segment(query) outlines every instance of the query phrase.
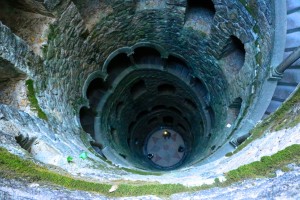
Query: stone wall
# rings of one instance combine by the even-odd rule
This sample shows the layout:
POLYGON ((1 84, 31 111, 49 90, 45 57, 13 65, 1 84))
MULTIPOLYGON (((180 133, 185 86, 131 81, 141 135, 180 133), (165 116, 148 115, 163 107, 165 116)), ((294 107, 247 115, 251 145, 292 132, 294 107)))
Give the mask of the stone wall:
POLYGON ((1 56, 11 62, 16 67, 35 80, 37 95, 40 105, 47 115, 51 125, 62 128, 67 136, 70 129, 79 136, 80 125, 78 118, 80 108, 88 102, 83 96, 83 86, 89 75, 95 71, 101 70, 105 60, 116 49, 127 46, 132 46, 139 42, 148 42, 160 45, 170 52, 183 56, 188 65, 192 67, 194 76, 198 77, 206 84, 211 95, 211 102, 218 124, 213 132, 214 138, 212 145, 219 146, 220 137, 226 138, 230 133, 231 129, 224 130, 227 106, 231 104, 235 98, 240 97, 247 103, 242 105, 242 113, 247 108, 254 89, 259 89, 260 81, 266 73, 269 61, 268 54, 271 48, 272 34, 271 28, 272 23, 271 18, 272 4, 261 1, 213 0, 216 12, 211 27, 211 33, 208 35, 198 30, 184 27, 186 11, 186 1, 164 1, 165 6, 161 7, 153 5, 141 6, 132 0, 125 1, 119 0, 105 1, 101 6, 105 9, 103 14, 101 9, 95 11, 94 15, 101 15, 96 22, 89 23, 91 19, 87 13, 85 7, 79 6, 79 1, 71 2, 47 1, 48 7, 55 8, 51 10, 56 18, 54 22, 49 25, 49 31, 47 37, 47 43, 43 44, 41 57, 34 55, 25 42, 16 36, 6 27, 0 24, 0 48, 1 56), (245 58, 245 64, 236 76, 224 73, 226 67, 230 64, 218 57, 228 42, 229 35, 237 36, 244 44, 246 53, 245 58))

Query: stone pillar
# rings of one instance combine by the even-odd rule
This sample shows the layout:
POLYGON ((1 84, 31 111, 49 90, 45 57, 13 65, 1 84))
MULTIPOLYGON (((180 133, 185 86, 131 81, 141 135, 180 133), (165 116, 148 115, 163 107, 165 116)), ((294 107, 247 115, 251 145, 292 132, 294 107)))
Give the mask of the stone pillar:
POLYGON ((272 73, 270 78, 273 79, 281 79, 285 70, 289 67, 296 61, 300 58, 300 46, 296 48, 286 59, 282 61, 280 65, 273 69, 272 73))

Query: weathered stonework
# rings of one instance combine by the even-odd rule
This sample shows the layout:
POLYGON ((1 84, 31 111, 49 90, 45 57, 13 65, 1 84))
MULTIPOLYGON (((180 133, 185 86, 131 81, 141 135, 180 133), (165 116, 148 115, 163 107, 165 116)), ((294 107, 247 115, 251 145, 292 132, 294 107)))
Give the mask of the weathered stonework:
MULTIPOLYGON (((89 143, 95 139, 83 132, 80 122, 79 113, 82 107, 91 108, 86 93, 90 83, 95 78, 107 79, 108 75, 105 65, 112 52, 122 48, 128 48, 132 52, 126 52, 130 60, 134 55, 136 45, 156 45, 161 47, 161 58, 165 61, 171 56, 180 55, 191 69, 191 75, 205 83, 209 92, 209 98, 205 99, 209 104, 216 122, 208 134, 208 148, 203 151, 205 155, 212 154, 228 140, 243 123, 252 106, 257 101, 256 94, 261 92, 261 87, 267 76, 270 68, 270 54, 273 42, 273 5, 272 1, 252 0, 239 1, 235 0, 213 0, 215 11, 213 18, 204 25, 205 29, 192 23, 187 25, 187 1, 182 0, 148 1, 118 0, 101 2, 90 0, 86 2, 78 0, 70 1, 53 0, 49 1, 39 2, 44 11, 33 15, 23 10, 17 10, 24 18, 10 18, 10 15, 0 16, 0 59, 10 63, 8 68, 0 61, 0 70, 10 70, 19 72, 9 72, 9 82, 1 73, 0 82, 6 82, 0 85, 0 103, 10 105, 1 107, 0 122, 1 130, 8 144, 14 144, 5 146, 21 156, 28 155, 15 142, 15 137, 21 134, 27 137, 36 137, 39 142, 29 153, 28 157, 32 156, 42 162, 62 166, 66 169, 72 171, 72 167, 66 165, 65 157, 69 154, 77 155, 83 150, 96 154, 89 143), (25 79, 33 79, 37 98, 41 108, 46 114, 50 121, 46 122, 35 118, 36 114, 29 110, 30 103, 26 96, 25 79), (235 54, 226 54, 227 47, 231 45, 231 36, 235 36, 241 42, 245 53, 235 54), (13 24, 14 20, 27 23, 19 27, 19 24, 13 24), (9 107, 14 107, 27 113, 20 112, 9 107), (231 111, 233 104, 236 109, 231 111), (235 99, 241 100, 236 104, 235 99)), ((109 166, 93 154, 93 159, 99 162, 99 166, 92 161, 81 166, 87 166, 93 168, 109 166)), ((113 112, 107 111, 96 115, 108 115, 113 112)), ((126 146, 126 136, 121 140, 126 146)), ((111 105, 111 110, 115 109, 116 105, 111 105)), ((131 115, 139 115, 133 110, 131 115)), ((110 176, 116 179, 121 176, 110 176)), ((112 92, 112 88, 108 88, 108 92, 112 92)))

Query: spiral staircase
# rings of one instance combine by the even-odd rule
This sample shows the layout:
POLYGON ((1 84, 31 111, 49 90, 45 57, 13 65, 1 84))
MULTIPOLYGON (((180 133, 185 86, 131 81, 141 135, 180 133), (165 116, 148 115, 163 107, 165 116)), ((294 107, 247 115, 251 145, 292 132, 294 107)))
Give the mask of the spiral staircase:
MULTIPOLYGON (((279 108, 282 103, 294 92, 300 81, 300 61, 299 59, 294 63, 287 69, 285 71, 281 80, 279 80, 275 91, 269 106, 266 111, 264 117, 268 116, 279 108)), ((284 59, 286 59, 296 48, 300 46, 300 1, 296 0, 287 0, 287 30, 286 35, 285 48, 284 59)))

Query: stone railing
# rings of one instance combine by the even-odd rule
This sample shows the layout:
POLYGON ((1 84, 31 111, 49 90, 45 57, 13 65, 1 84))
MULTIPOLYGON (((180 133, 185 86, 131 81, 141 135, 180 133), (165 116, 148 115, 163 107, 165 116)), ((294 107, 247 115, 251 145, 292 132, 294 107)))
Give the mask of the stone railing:
POLYGON ((300 46, 299 46, 285 59, 275 68, 273 70, 270 78, 273 79, 278 79, 278 80, 282 78, 283 76, 284 71, 288 68, 295 62, 300 58, 300 46))

